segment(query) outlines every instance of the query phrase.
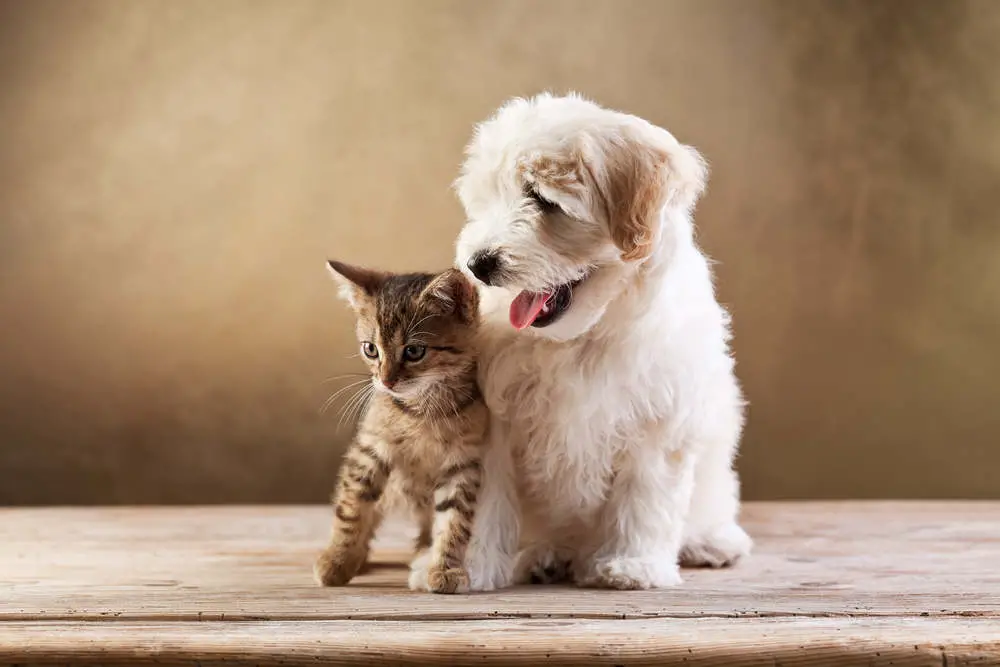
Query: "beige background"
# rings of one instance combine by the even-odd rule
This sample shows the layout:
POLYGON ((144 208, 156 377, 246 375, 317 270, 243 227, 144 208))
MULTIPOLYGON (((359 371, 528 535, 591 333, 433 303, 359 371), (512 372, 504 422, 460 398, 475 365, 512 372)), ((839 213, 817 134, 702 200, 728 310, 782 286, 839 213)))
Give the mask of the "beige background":
POLYGON ((950 2, 386 1, 348 2, 25 0, 0 4, 0 503, 314 501, 325 499, 348 428, 317 409, 336 385, 323 379, 358 369, 349 317, 323 272, 326 255, 401 270, 447 266, 462 213, 449 189, 472 125, 510 95, 571 88, 664 125, 706 154, 714 166, 709 194, 698 211, 702 243, 718 261, 719 293, 735 314, 739 371, 752 405, 741 463, 747 497, 1000 496, 1000 2, 950 2))

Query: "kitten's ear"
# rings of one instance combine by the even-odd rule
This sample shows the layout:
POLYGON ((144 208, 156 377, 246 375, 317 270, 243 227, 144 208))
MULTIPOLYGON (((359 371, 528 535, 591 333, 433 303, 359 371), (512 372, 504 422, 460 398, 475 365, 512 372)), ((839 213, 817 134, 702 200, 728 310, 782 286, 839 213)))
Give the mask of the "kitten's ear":
POLYGON ((436 277, 425 287, 420 296, 420 301, 429 309, 441 315, 456 315, 464 322, 468 324, 474 323, 478 316, 478 294, 475 288, 462 272, 457 269, 450 269, 436 277))
POLYGON ((350 265, 334 260, 328 260, 328 269, 340 287, 339 294, 344 299, 353 307, 357 309, 362 301, 371 298, 388 278, 388 274, 370 269, 350 265))

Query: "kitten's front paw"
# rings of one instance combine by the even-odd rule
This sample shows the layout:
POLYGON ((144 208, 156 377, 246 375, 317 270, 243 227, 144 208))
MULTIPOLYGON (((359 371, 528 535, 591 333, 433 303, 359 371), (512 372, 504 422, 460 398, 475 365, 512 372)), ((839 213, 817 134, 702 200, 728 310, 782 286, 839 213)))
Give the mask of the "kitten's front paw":
POLYGON ((652 557, 613 557, 597 559, 576 575, 577 582, 580 586, 624 590, 642 590, 654 588, 665 588, 677 585, 682 581, 677 564, 663 559, 652 557))
POLYGON ((365 563, 366 553, 352 552, 334 548, 330 548, 323 552, 317 559, 314 566, 315 579, 323 586, 333 587, 346 585, 357 575, 365 563))
POLYGON ((427 577, 427 588, 431 593, 446 594, 462 593, 469 591, 469 577, 466 571, 462 568, 443 568, 438 566, 434 566, 429 569, 427 577))

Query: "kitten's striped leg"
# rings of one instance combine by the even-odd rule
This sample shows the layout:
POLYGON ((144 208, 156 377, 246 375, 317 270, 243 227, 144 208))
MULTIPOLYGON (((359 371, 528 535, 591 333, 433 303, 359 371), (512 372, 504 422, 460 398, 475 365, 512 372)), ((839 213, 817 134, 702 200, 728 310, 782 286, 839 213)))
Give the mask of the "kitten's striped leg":
POLYGON ((378 502, 384 492, 390 469, 387 459, 376 447, 362 442, 355 445, 347 453, 341 469, 340 479, 334 502, 334 516, 331 543, 315 562, 315 573, 318 580, 323 586, 336 586, 345 585, 361 570, 367 558, 370 542, 381 519, 378 502))
POLYGON ((434 491, 435 512, 433 544, 427 578, 427 587, 433 593, 451 593, 467 591, 469 587, 469 577, 464 565, 466 551, 471 538, 478 495, 481 483, 482 467, 479 458, 470 458, 451 465, 442 474, 434 491))
POLYGON ((418 520, 419 532, 414 545, 416 555, 432 547, 433 539, 433 533, 434 513, 433 508, 430 503, 419 505, 416 511, 418 520))
POLYGON ((416 503, 415 514, 419 528, 419 532, 414 544, 414 557, 410 564, 410 570, 409 587, 413 590, 428 590, 427 578, 429 565, 432 555, 431 549, 433 542, 434 504, 429 492, 425 501, 422 499, 416 503))

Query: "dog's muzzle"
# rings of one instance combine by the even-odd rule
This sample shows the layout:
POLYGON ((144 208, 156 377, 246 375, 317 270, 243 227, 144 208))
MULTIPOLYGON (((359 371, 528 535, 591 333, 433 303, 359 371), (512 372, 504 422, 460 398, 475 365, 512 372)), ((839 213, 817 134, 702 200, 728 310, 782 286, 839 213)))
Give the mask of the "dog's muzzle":
POLYGON ((495 251, 479 251, 473 255, 467 264, 468 269, 478 280, 488 286, 495 285, 502 271, 502 261, 499 253, 495 251))

